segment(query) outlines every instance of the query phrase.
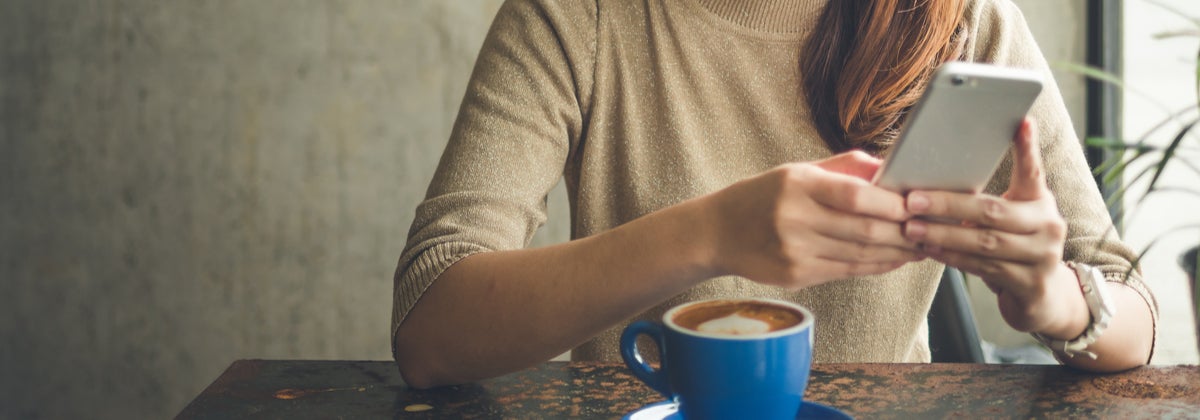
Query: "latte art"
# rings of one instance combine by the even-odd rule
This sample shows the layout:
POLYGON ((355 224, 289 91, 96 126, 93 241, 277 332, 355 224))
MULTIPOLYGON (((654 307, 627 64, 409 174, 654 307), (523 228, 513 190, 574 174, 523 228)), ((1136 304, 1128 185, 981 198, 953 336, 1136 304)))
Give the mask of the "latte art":
POLYGON ((674 314, 672 320, 677 326, 690 330, 704 333, 743 336, 753 336, 781 330, 800 324, 804 316, 795 309, 765 301, 729 299, 709 301, 686 307, 674 314))
POLYGON ((768 332, 772 329, 768 323, 757 319, 749 318, 742 316, 738 313, 734 313, 727 316, 707 321, 699 325, 696 330, 700 332, 716 334, 738 335, 759 334, 768 332))

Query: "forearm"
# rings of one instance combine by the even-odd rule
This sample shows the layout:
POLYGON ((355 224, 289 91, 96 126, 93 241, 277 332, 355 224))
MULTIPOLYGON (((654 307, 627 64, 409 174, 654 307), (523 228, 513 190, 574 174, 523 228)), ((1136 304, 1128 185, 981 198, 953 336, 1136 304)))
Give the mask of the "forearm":
POLYGON ((463 259, 445 271, 427 291, 399 327, 395 338, 396 357, 405 378, 411 386, 426 387, 467 382, 518 370, 554 356, 708 278, 711 247, 706 232, 705 208, 696 199, 646 216, 599 235, 549 247, 478 254, 463 259))
POLYGON ((1067 357, 1059 355, 1060 360, 1070 366, 1091 371, 1110 372, 1125 370, 1147 364, 1152 350, 1154 330, 1153 320, 1148 304, 1135 290, 1119 283, 1110 282, 1106 283, 1116 306, 1115 314, 1108 327, 1094 344, 1087 349, 1097 354, 1098 358, 1094 360, 1085 356, 1067 357))
POLYGON ((784 165, 707 195, 658 211, 598 235, 546 248, 475 254, 456 263, 439 276, 399 325, 394 342, 396 359, 407 382, 417 388, 466 382, 514 371, 545 360, 714 276, 735 275, 768 285, 798 289, 838 279, 883 273, 920 258, 900 232, 899 223, 906 218, 902 196, 867 183, 882 162, 856 151, 815 162, 784 165))

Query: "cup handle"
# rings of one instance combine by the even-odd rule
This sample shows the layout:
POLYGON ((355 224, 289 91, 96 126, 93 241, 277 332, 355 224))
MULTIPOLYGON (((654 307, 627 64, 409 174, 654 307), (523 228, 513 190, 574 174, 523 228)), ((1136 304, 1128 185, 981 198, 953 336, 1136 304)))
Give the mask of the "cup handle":
POLYGON ((636 377, 669 399, 673 397, 669 387, 668 379, 664 370, 666 362, 663 352, 665 342, 663 332, 663 325, 646 321, 635 321, 625 328, 620 339, 620 348, 622 357, 625 363, 636 377), (638 350, 636 338, 641 335, 650 336, 657 344, 662 368, 656 370, 647 364, 638 350))

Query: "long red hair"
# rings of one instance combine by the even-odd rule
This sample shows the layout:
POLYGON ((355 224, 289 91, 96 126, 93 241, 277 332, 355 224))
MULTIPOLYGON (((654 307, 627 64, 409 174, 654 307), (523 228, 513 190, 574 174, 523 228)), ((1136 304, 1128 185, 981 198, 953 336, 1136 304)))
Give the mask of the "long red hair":
POLYGON ((836 152, 859 148, 877 155, 893 143, 906 112, 914 105, 937 66, 960 57, 965 36, 962 28, 964 0, 831 0, 820 19, 813 36, 803 52, 801 64, 805 80, 805 93, 817 128, 826 143, 836 152))

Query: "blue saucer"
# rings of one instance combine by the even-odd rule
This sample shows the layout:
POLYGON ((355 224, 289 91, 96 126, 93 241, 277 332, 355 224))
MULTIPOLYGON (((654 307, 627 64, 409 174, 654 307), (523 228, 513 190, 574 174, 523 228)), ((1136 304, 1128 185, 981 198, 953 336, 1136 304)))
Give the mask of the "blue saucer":
MULTIPOLYGON (((626 415, 623 420, 683 420, 678 411, 677 402, 665 401, 645 406, 626 415)), ((853 417, 835 408, 812 402, 803 402, 796 418, 797 420, 820 419, 840 420, 847 419, 852 420, 853 417)))

